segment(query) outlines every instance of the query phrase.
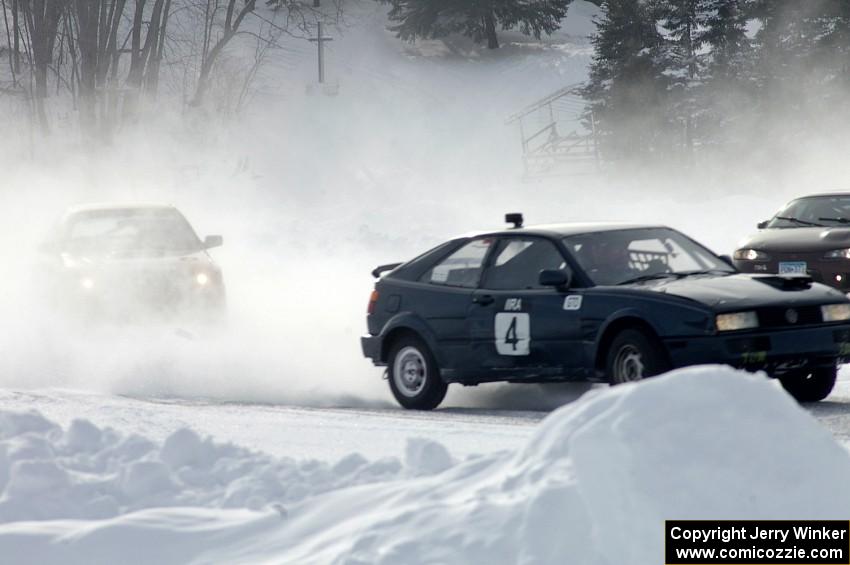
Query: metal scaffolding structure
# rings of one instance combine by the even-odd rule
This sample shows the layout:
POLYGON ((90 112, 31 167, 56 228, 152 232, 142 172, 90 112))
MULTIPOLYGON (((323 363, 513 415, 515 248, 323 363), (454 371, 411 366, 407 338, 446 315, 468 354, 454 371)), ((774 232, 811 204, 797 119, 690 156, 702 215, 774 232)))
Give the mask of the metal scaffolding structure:
POLYGON ((572 163, 581 162, 599 164, 599 155, 595 131, 595 120, 592 113, 588 114, 586 101, 577 93, 580 84, 574 84, 565 87, 534 103, 509 117, 507 123, 519 123, 524 166, 526 175, 532 176, 554 172, 572 163))

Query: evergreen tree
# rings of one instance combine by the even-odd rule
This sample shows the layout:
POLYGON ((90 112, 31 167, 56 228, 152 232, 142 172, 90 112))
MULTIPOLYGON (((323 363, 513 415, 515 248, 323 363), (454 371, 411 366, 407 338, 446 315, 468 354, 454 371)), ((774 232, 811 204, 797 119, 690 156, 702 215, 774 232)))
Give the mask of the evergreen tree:
POLYGON ((828 14, 834 0, 754 0, 754 14, 762 24, 756 38, 758 53, 756 76, 761 94, 775 106, 780 104, 784 109, 800 110, 806 100, 816 98, 817 89, 823 85, 831 73, 820 49, 832 21, 828 14))
POLYGON ((701 28, 698 34, 698 43, 707 49, 704 73, 707 80, 726 82, 737 82, 745 79, 752 71, 752 45, 747 33, 747 25, 751 18, 750 8, 746 0, 700 0, 701 28))
POLYGON ((850 88, 850 1, 844 0, 831 0, 828 4, 821 24, 822 32, 819 37, 817 49, 818 55, 826 60, 829 67, 834 70, 834 84, 839 88, 845 89, 850 88))
POLYGON ((700 24, 697 40, 703 53, 701 64, 702 84, 698 103, 701 109, 701 142, 710 143, 724 140, 728 142, 744 133, 748 129, 740 122, 745 118, 752 115, 755 109, 756 97, 753 75, 755 70, 753 44, 747 33, 748 26, 752 18, 751 7, 748 0, 699 0, 700 24), (734 130, 728 126, 737 122, 740 126, 734 130))
POLYGON ((602 17, 597 23, 597 31, 591 40, 595 50, 588 83, 583 90, 583 95, 589 102, 589 118, 593 123, 604 156, 610 160, 631 156, 639 157, 664 150, 668 144, 670 129, 665 113, 669 80, 663 73, 663 39, 657 29, 652 7, 646 0, 606 0, 602 6, 602 17))
POLYGON ((704 56, 700 51, 702 44, 700 29, 704 23, 705 15, 699 0, 666 0, 655 3, 654 16, 664 30, 664 61, 665 73, 670 79, 670 113, 682 127, 682 142, 688 150, 693 150, 695 124, 698 118, 699 111, 697 98, 700 93, 704 68, 704 56))
POLYGON ((540 38, 542 34, 550 34, 559 28, 561 20, 565 17, 571 0, 378 0, 391 6, 389 17, 395 24, 390 28, 402 39, 413 41, 418 38, 436 38, 458 33, 470 37, 478 43, 486 42, 489 49, 499 48, 497 26, 506 29, 518 28, 524 34, 540 38))

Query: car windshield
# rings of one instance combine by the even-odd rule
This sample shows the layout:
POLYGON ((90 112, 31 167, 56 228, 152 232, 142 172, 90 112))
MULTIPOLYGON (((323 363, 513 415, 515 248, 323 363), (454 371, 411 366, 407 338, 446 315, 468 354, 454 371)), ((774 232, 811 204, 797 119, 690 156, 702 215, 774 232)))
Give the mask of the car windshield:
POLYGON ((145 252, 193 251, 201 248, 201 244, 193 229, 179 212, 173 209, 126 209, 83 212, 75 215, 68 221, 65 235, 66 245, 69 250, 75 252, 114 253, 125 253, 134 251, 145 252))
POLYGON ((706 274, 730 274, 735 272, 733 268, 710 251, 680 233, 668 228, 640 228, 591 233, 566 237, 563 242, 595 285, 616 285, 655 279, 691 276, 706 274))
POLYGON ((802 198, 792 201, 776 214, 767 224, 766 228, 786 228, 817 227, 850 224, 850 196, 820 196, 802 198))

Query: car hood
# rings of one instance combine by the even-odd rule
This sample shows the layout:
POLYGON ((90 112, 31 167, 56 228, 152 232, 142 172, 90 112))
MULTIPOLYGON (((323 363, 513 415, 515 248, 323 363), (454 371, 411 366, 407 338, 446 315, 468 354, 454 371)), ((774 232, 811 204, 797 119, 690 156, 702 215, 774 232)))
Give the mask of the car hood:
POLYGON ((165 253, 131 253, 83 254, 63 253, 62 258, 65 266, 71 268, 105 270, 159 270, 214 266, 212 259, 205 251, 192 251, 182 252, 177 251, 165 253))
POLYGON ((850 248, 850 228, 842 227, 799 227, 801 228, 767 229, 761 230, 741 241, 738 246, 739 249, 751 248, 768 252, 799 252, 826 251, 845 248, 850 248))
POLYGON ((804 279, 771 275, 758 275, 736 274, 725 276, 698 275, 679 279, 660 279, 630 286, 653 292, 672 295, 699 302, 717 311, 733 311, 761 307, 822 304, 842 302, 848 302, 847 297, 839 291, 818 283, 804 283, 804 279))

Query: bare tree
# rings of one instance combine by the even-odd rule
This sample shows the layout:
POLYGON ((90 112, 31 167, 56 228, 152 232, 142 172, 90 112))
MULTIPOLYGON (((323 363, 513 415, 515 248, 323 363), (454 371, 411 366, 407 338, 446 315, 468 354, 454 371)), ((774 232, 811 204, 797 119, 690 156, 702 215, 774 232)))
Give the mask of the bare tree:
POLYGON ((155 0, 147 20, 145 18, 145 5, 147 0, 136 0, 136 5, 132 22, 131 31, 130 65, 126 82, 126 89, 123 111, 125 118, 133 115, 137 112, 139 99, 144 91, 150 94, 155 93, 158 82, 158 75, 163 52, 171 0, 155 0), (142 27, 147 22, 147 30, 142 41, 142 27))
POLYGON ((214 24, 219 0, 207 0, 204 42, 202 53, 202 62, 197 84, 191 105, 198 106, 202 103, 210 82, 210 75, 221 52, 236 35, 245 17, 255 10, 256 0, 246 0, 237 13, 236 8, 237 0, 227 0, 225 17, 220 34, 214 43, 211 42, 212 31, 214 24), (213 2, 215 7, 210 7, 213 2))
POLYGON ((158 95, 158 89, 168 87, 167 79, 178 81, 184 76, 183 100, 189 100, 191 105, 202 105, 209 94, 224 94, 226 112, 243 108, 250 98, 251 86, 270 50, 280 48, 279 38, 284 35, 306 38, 317 19, 329 17, 307 5, 313 0, 293 0, 283 3, 266 2, 273 13, 257 11, 256 0, 0 0, 9 52, 8 62, 13 85, 25 93, 34 120, 44 132, 49 130, 46 102, 49 90, 62 105, 62 97, 67 95, 78 113, 80 129, 87 135, 110 138, 119 130, 119 126, 138 117, 158 95), (223 56, 238 35, 257 39, 253 60, 246 59, 240 51, 232 58, 223 56), (249 15, 257 19, 259 26, 245 24, 249 15), (278 11, 286 14, 282 21, 275 21, 278 11))
POLYGON ((45 100, 47 96, 47 72, 53 60, 53 54, 59 23, 65 7, 63 0, 22 0, 22 14, 24 18, 29 39, 32 58, 34 86, 33 101, 38 123, 43 131, 47 131, 49 127, 45 105, 45 100))
POLYGON ((159 75, 162 61, 164 57, 165 44, 167 36, 166 32, 168 24, 172 0, 165 0, 165 5, 159 23, 159 29, 152 43, 152 47, 149 52, 148 62, 145 71, 143 80, 144 92, 148 95, 152 97, 156 95, 159 82, 159 75))
POLYGON ((10 73, 12 80, 12 88, 17 87, 17 77, 20 72, 19 41, 19 36, 17 12, 18 12, 17 0, 13 0, 12 6, 13 14, 13 19, 12 28, 10 28, 9 23, 7 4, 6 0, 0 0, 0 8, 2 8, 8 49, 10 73))

